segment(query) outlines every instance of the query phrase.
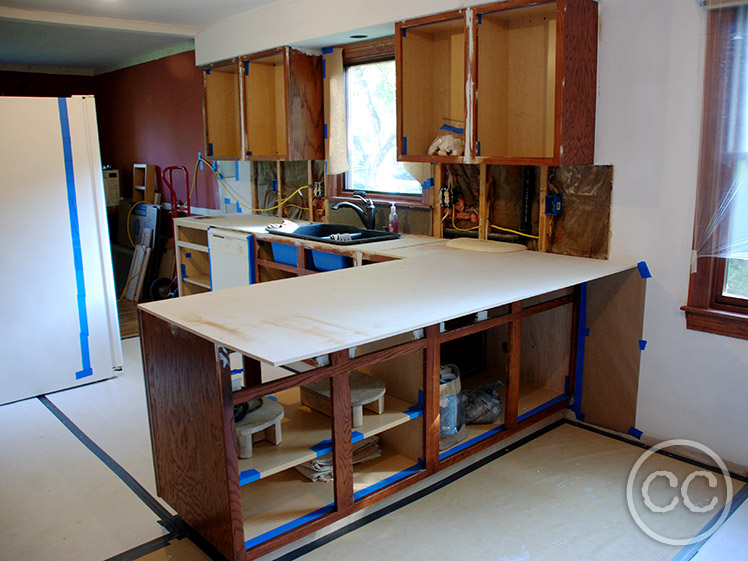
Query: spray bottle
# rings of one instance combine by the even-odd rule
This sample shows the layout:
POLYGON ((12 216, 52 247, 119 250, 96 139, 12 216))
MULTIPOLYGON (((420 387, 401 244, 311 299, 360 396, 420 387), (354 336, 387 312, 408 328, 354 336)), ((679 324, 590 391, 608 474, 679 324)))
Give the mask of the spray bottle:
POLYGON ((394 202, 392 202, 389 217, 389 232, 394 233, 398 233, 398 220, 396 208, 394 202))

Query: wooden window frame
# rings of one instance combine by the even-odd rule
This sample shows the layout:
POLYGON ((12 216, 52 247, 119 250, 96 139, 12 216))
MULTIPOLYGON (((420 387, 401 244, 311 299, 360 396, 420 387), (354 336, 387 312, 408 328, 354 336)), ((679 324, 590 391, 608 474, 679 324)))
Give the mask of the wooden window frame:
MULTIPOLYGON (((395 35, 386 37, 361 41, 343 46, 343 62, 344 68, 355 65, 395 59, 395 35)), ((410 195, 367 192, 367 197, 377 204, 388 204, 394 201, 398 206, 422 208, 431 208, 431 190, 423 189, 421 195, 410 195)), ((346 173, 334 175, 326 175, 326 183, 329 187, 328 194, 328 199, 356 201, 352 192, 345 189, 346 173)))
MULTIPOLYGON (((728 25, 725 17, 720 17, 712 10, 709 14, 707 37, 702 135, 697 192, 696 217, 703 210, 709 211, 720 198, 714 192, 721 187, 713 181, 715 177, 724 176, 725 170, 719 167, 732 167, 730 163, 715 157, 724 141, 725 132, 721 126, 722 111, 730 90, 727 86, 728 73, 723 71, 724 63, 723 42, 724 26, 728 25)), ((697 258, 696 271, 691 273, 689 285, 688 302, 683 308, 688 329, 748 340, 748 301, 723 295, 727 266, 727 258, 710 256, 697 258)))

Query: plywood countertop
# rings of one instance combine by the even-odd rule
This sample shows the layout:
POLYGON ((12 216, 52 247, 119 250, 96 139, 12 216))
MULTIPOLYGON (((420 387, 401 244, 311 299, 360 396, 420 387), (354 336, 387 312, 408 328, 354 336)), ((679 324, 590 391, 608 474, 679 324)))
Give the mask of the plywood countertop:
POLYGON ((212 341, 274 366, 281 366, 380 340, 452 319, 604 277, 635 267, 635 263, 597 260, 526 251, 491 253, 453 248, 439 240, 434 244, 424 244, 424 252, 410 251, 407 258, 386 262, 143 304, 141 309, 212 341))

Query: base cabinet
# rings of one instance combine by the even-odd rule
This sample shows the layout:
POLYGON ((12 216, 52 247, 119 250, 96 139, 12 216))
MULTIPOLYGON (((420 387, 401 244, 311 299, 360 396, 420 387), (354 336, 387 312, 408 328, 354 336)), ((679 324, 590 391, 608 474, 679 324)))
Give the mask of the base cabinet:
POLYGON ((566 408, 574 391, 580 290, 574 288, 464 317, 380 341, 318 357, 277 369, 260 363, 159 318, 142 308, 140 314, 147 397, 158 492, 185 520, 230 560, 254 559, 382 499, 566 408), (442 346, 484 332, 486 358, 474 372, 464 372, 462 388, 501 383, 502 412, 496 423, 468 426, 464 438, 445 449, 440 444, 440 378, 442 346), (244 403, 256 405, 258 400, 274 400, 283 407, 282 436, 276 443, 260 438, 253 443, 251 458, 239 458, 234 407, 244 403), (364 410, 362 421, 353 426, 352 407, 356 405, 358 380, 351 387, 352 371, 362 372, 385 388, 383 409, 364 410), (329 407, 315 409, 301 403, 301 387, 312 382, 329 383, 329 407))

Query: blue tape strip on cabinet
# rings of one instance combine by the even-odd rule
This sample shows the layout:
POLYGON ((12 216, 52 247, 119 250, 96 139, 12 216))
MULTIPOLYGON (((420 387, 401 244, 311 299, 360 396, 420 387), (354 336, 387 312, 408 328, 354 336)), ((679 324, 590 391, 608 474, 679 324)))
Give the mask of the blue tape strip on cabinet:
POLYGON ((246 239, 247 239, 248 249, 248 278, 249 284, 255 284, 255 252, 254 235, 248 235, 246 239))
POLYGON ((266 397, 266 398, 277 402, 278 400, 279 399, 275 396, 271 395, 267 396, 266 397))
POLYGON ((275 529, 245 541, 245 548, 249 549, 295 528, 307 523, 328 513, 334 511, 334 502, 306 515, 282 525, 275 529))
POLYGON ((250 61, 249 60, 245 60, 244 63, 244 68, 245 76, 249 76, 249 65, 250 61))
POLYGON ((332 441, 329 439, 325 439, 309 448, 316 453, 317 457, 324 455, 332 451, 332 441))
POLYGON ((404 135, 402 145, 403 143, 403 155, 407 155, 407 136, 406 138, 404 135))
POLYGON ((423 469, 422 462, 419 462, 408 468, 392 475, 372 485, 354 493, 354 500, 357 500, 375 492, 383 488, 423 469))
POLYGON ((198 152, 198 157, 200 171, 204 169, 202 158, 202 153, 200 152, 198 152))
POLYGON ((242 213, 243 211, 243 210, 239 202, 237 200, 236 205, 236 212, 238 213, 242 213))
POLYGON ((323 58, 322 63, 322 69, 323 79, 326 78, 326 59, 323 58))
POLYGON ((434 179, 432 178, 428 178, 427 180, 423 182, 422 187, 423 190, 428 190, 432 188, 434 184, 434 179))
POLYGON ((235 180, 238 181, 239 181, 239 160, 235 161, 235 180))
POLYGON ((651 278, 652 276, 645 261, 640 261, 637 265, 641 278, 644 279, 651 278))
POLYGON ((333 52, 333 47, 326 47, 322 49, 322 53, 323 55, 328 54, 332 54, 333 52))
POLYGON ((261 478, 260 472, 255 469, 251 469, 240 472, 239 476, 239 480, 240 486, 242 486, 257 480, 261 478))
POLYGON ((226 197, 225 199, 224 197, 224 204, 230 205, 231 203, 231 202, 230 198, 226 197))
POLYGON ((578 325, 577 348, 575 371, 575 388, 571 410, 579 421, 584 421, 584 416, 581 411, 584 362, 585 339, 589 334, 589 330, 586 325, 587 287, 587 283, 580 284, 580 301, 578 325))
POLYGON ((647 341, 645 340, 641 340, 640 338, 639 342, 639 346, 640 350, 644 351, 645 350, 647 345, 647 341))
POLYGON ((465 441, 439 454, 439 459, 440 461, 449 457, 479 442, 488 438, 505 430, 505 425, 502 424, 481 434, 471 439, 465 441))
POLYGON ((244 369, 242 368, 237 368, 239 369, 234 369, 230 371, 231 375, 236 375, 242 373, 243 373, 244 369))
POLYGON ((78 218, 76 187, 75 183, 70 126, 66 98, 58 98, 58 107, 62 140, 64 165, 72 248, 73 246, 74 272, 75 276, 77 297, 76 301, 78 310, 80 350, 82 368, 74 374, 76 379, 80 379, 93 375, 91 364, 89 342, 89 331, 87 315, 85 281, 84 276, 80 226, 78 218))
POLYGON ((643 434, 643 432, 639 430, 632 426, 628 429, 627 434, 639 440, 640 440, 643 434))
POLYGON ((518 417, 518 423, 542 411, 567 399, 566 395, 562 394, 538 406, 531 410, 526 412, 518 417))

